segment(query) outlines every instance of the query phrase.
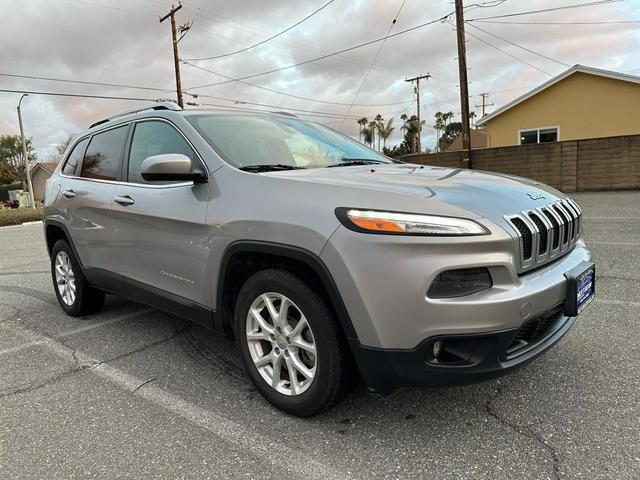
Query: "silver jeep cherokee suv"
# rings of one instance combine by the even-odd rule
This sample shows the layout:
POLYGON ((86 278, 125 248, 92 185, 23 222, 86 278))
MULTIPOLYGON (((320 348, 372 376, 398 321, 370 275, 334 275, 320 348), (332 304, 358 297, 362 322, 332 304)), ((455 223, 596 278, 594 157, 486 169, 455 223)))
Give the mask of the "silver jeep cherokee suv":
POLYGON ((102 308, 105 293, 121 295, 197 322, 217 332, 235 336, 246 371, 258 390, 274 405, 295 415, 308 416, 335 403, 360 376, 369 388, 382 394, 410 385, 448 385, 474 382, 502 374, 545 352, 565 334, 594 295, 594 267, 581 236, 581 211, 576 203, 558 191, 529 179, 477 171, 398 163, 326 127, 287 114, 184 110, 171 103, 161 103, 96 122, 75 140, 46 187, 44 223, 55 291, 61 307, 70 315, 86 315, 102 308))

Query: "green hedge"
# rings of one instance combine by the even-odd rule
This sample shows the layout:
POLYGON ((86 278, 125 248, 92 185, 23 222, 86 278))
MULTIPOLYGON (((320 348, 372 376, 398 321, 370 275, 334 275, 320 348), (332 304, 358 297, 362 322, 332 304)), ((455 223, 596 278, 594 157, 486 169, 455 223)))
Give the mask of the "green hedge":
POLYGON ((38 208, 34 209, 28 208, 20 208, 18 209, 6 209, 0 210, 0 227, 4 226, 21 224, 26 222, 42 220, 43 216, 43 208, 38 208))

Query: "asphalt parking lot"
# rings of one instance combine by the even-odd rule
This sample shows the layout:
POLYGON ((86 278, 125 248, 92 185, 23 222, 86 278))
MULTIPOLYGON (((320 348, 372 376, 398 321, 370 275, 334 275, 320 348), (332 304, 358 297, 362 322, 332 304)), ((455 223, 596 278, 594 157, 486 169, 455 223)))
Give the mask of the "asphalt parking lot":
POLYGON ((0 478, 322 478, 521 479, 594 478, 640 479, 640 192, 573 194, 584 211, 585 236, 597 263, 597 298, 558 346, 536 361, 506 377, 478 385, 446 389, 401 391, 382 401, 360 388, 331 411, 310 419, 292 418, 268 405, 244 376, 234 344, 173 316, 111 296, 102 313, 82 319, 67 317, 57 304, 52 288, 41 225, 0 228, 0 478))

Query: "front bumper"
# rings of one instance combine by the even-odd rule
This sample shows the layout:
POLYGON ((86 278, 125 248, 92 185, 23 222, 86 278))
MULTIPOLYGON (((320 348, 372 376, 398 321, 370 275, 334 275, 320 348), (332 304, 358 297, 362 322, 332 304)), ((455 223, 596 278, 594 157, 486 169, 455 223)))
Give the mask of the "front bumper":
POLYGON ((426 340, 412 350, 384 349, 361 346, 356 340, 351 340, 351 347, 364 381, 368 388, 382 395, 387 395, 400 388, 415 386, 428 386, 432 387, 460 385, 479 382, 500 376, 525 364, 548 350, 564 336, 575 322, 575 317, 565 317, 560 306, 559 311, 550 312, 544 327, 525 343, 522 338, 527 329, 527 325, 537 321, 527 322, 521 328, 481 334, 438 336, 426 340), (440 361, 434 358, 433 347, 435 342, 441 342, 440 361))
POLYGON ((401 387, 416 385, 451 385, 477 382, 503 374, 527 362, 546 351, 566 333, 574 322, 574 318, 565 316, 563 308, 567 295, 567 279, 564 275, 592 258, 582 239, 578 240, 574 248, 564 256, 533 271, 520 276, 515 267, 512 238, 503 230, 491 227, 492 235, 474 238, 426 238, 359 234, 341 229, 337 230, 321 254, 322 259, 331 271, 348 311, 356 336, 348 339, 365 384, 383 395, 401 387), (430 298, 427 293, 436 275, 444 270, 483 267, 489 269, 493 282, 492 288, 462 297, 439 299, 430 298), (430 361, 429 355, 438 339, 460 353, 458 361, 443 363, 430 361), (524 345, 518 346, 516 341, 534 321, 550 319, 544 328, 524 345))
POLYGON ((392 236, 361 234, 339 227, 321 253, 321 259, 330 271, 347 309, 359 343, 367 347, 396 350, 414 349, 424 341, 437 336, 479 334, 517 329, 525 322, 541 315, 565 301, 567 293, 567 281, 564 274, 592 258, 582 239, 578 241, 572 251, 552 262, 524 275, 519 275, 515 267, 512 237, 495 225, 490 236, 453 238, 392 236), (462 297, 435 299, 428 296, 429 289, 438 274, 447 270, 471 268, 482 267, 489 269, 493 282, 492 288, 462 297))

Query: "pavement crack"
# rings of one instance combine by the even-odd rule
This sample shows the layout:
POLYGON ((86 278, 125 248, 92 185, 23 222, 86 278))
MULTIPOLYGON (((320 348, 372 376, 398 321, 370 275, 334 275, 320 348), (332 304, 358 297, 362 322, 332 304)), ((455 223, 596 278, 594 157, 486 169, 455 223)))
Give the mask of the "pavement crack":
POLYGON ((0 400, 5 398, 24 393, 28 393, 48 386, 78 374, 93 366, 91 365, 76 365, 74 367, 64 371, 46 380, 29 384, 4 393, 0 393, 0 400))
POLYGON ((152 378, 143 382, 130 392, 133 393, 134 393, 137 391, 142 387, 158 379, 155 377, 152 378))
POLYGON ((189 327, 185 327, 176 331, 172 334, 164 338, 144 345, 138 348, 110 358, 98 362, 91 366, 96 367, 102 364, 106 364, 114 361, 122 359, 158 345, 160 345, 170 341, 178 337, 188 330, 189 327))
POLYGON ((487 399, 484 405, 484 410, 486 414, 493 418, 501 424, 509 428, 517 434, 524 437, 532 440, 539 444, 548 455, 552 461, 554 477, 557 480, 561 479, 560 464, 560 460, 555 448, 551 445, 539 434, 530 428, 525 426, 521 426, 500 415, 498 411, 494 407, 494 402, 503 394, 503 387, 499 385, 496 389, 496 394, 487 399))

